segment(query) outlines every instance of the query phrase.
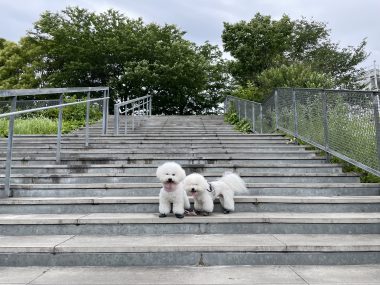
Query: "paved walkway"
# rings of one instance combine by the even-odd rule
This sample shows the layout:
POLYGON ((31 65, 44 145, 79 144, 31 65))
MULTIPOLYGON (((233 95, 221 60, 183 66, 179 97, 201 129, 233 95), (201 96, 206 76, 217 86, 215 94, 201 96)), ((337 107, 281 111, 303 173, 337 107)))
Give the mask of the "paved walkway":
POLYGON ((369 265, 359 266, 242 266, 237 267, 231 266, 201 267, 96 267, 0 267, 0 284, 49 285, 63 285, 76 284, 87 285, 148 284, 179 284, 183 285, 216 284, 266 284, 277 285, 281 284, 336 285, 365 285, 380 284, 380 265, 369 265))

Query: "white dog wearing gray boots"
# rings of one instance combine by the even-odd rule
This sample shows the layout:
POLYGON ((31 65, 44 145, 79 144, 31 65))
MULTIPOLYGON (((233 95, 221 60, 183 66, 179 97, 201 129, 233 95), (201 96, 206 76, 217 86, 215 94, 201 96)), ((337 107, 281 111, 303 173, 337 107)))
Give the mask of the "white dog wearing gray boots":
POLYGON ((203 212, 203 215, 209 215, 214 210, 214 200, 218 198, 223 208, 223 212, 226 214, 235 210, 234 197, 234 193, 245 193, 247 190, 245 183, 237 174, 230 172, 226 172, 221 178, 216 181, 209 183, 207 181, 202 175, 195 173, 188 175, 184 180, 184 187, 186 192, 194 198, 194 209, 198 212, 203 212))
POLYGON ((185 192, 183 186, 183 181, 186 176, 184 169, 178 164, 174 162, 167 162, 157 168, 156 175, 159 179, 163 185, 159 195, 159 217, 162 218, 166 217, 171 211, 171 204, 173 204, 172 210, 177 218, 184 218, 185 209, 190 211, 190 205, 188 197, 185 192))

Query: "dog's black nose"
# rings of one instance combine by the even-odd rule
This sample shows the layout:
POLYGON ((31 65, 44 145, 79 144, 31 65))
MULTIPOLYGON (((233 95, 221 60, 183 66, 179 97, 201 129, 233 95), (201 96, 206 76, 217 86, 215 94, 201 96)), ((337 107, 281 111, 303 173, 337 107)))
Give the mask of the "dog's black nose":
POLYGON ((194 188, 193 189, 192 187, 191 192, 196 192, 194 188))
POLYGON ((173 181, 171 177, 170 179, 169 177, 168 182, 172 182, 173 181))

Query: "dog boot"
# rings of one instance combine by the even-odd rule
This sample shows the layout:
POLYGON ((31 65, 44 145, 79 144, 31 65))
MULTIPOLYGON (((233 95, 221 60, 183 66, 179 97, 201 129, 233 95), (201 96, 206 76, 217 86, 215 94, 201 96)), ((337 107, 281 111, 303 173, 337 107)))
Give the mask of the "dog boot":
POLYGON ((229 214, 230 212, 230 210, 224 209, 223 210, 224 215, 225 214, 229 214))
POLYGON ((204 216, 209 216, 211 214, 209 212, 205 212, 204 210, 203 215, 204 216))
POLYGON ((160 213, 159 216, 159 218, 163 218, 168 216, 167 215, 162 213, 160 213))
POLYGON ((184 215, 182 214, 175 214, 176 218, 182 219, 183 217, 184 219, 184 215))

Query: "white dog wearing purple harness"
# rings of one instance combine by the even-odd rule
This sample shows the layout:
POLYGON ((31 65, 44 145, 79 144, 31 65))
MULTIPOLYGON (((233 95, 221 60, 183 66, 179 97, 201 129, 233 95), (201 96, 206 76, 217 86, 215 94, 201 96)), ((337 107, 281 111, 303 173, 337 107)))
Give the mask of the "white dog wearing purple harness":
POLYGON ((183 181, 186 176, 184 169, 178 164, 174 162, 167 162, 157 168, 156 175, 159 179, 163 185, 159 195, 159 213, 161 218, 166 217, 170 213, 171 209, 171 204, 173 204, 173 212, 177 218, 183 218, 185 211, 190 209, 190 205, 188 197, 185 192, 183 186, 183 181))
POLYGON ((198 212, 203 212, 203 215, 209 215, 209 213, 213 212, 214 206, 214 200, 218 198, 223 208, 223 212, 226 214, 235 210, 234 199, 234 193, 245 193, 247 190, 245 183, 237 174, 230 172, 226 172, 223 176, 216 181, 208 183, 206 179, 202 175, 195 173, 188 175, 184 180, 184 187, 186 192, 194 198, 194 209, 198 212))

